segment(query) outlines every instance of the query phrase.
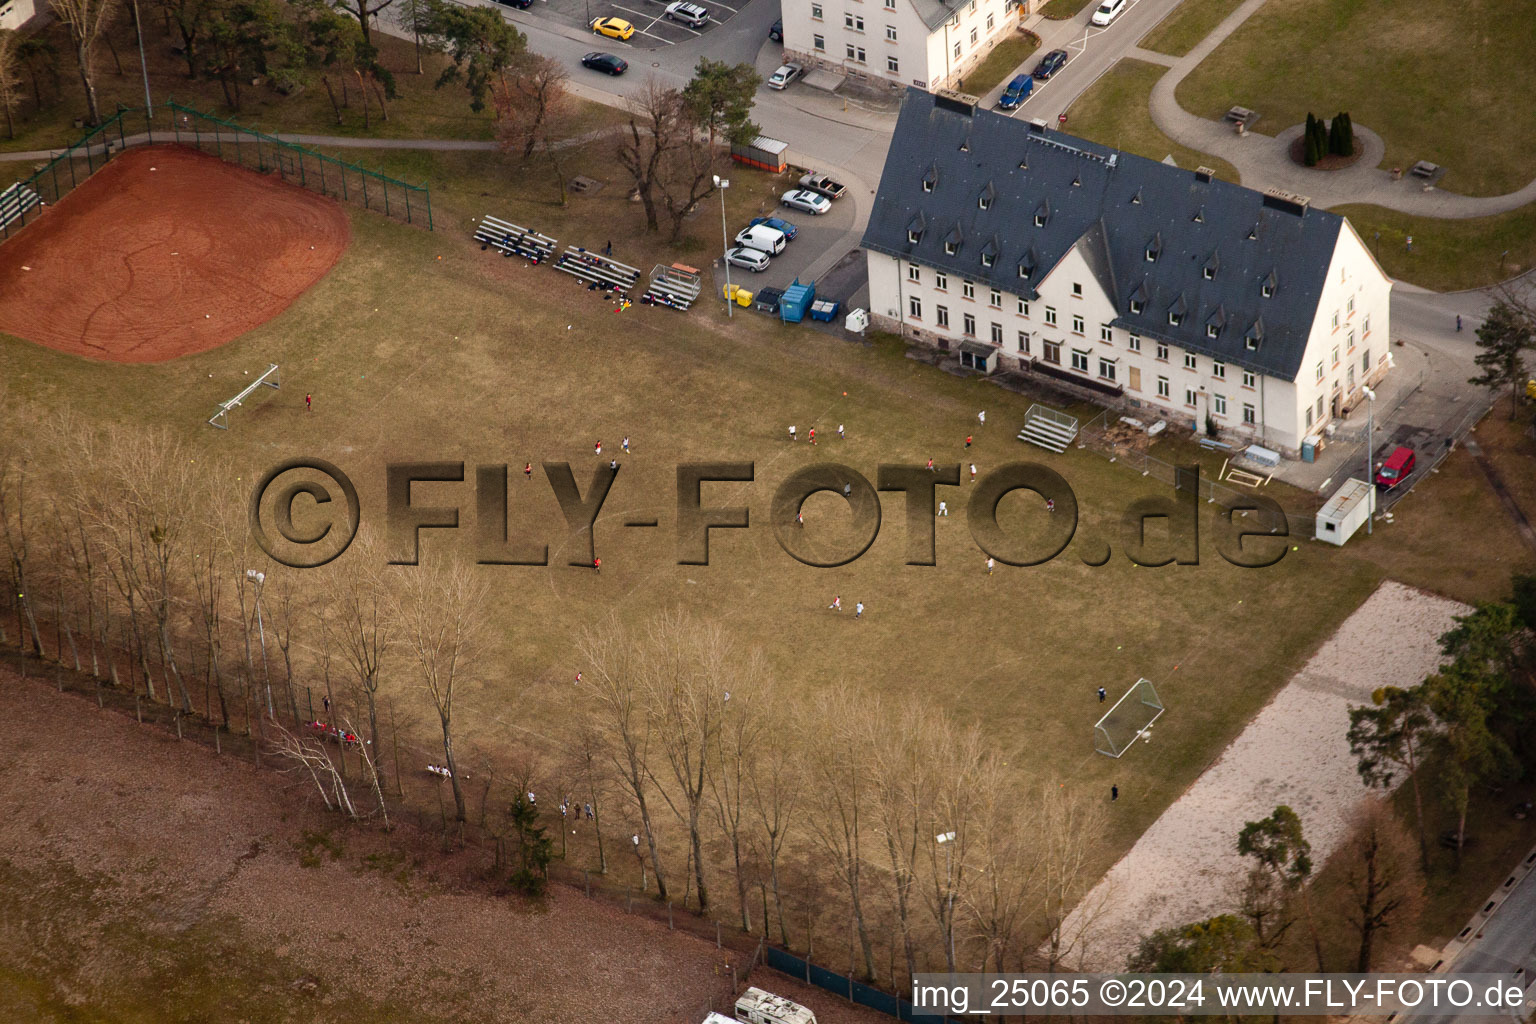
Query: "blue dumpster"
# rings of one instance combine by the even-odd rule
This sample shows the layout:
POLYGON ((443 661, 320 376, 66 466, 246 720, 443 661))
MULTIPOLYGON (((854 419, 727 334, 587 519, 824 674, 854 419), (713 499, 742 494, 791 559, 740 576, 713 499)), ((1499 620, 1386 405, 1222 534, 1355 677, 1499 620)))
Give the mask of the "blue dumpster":
POLYGON ((796 323, 802 322, 815 298, 815 283, 803 285, 796 278, 793 284, 786 289, 780 303, 780 315, 783 322, 796 323))

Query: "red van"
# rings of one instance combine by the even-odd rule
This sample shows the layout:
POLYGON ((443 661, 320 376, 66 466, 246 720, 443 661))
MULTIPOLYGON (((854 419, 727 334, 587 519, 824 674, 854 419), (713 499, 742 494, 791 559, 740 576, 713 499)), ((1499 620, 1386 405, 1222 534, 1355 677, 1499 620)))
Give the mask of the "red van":
POLYGON ((1416 464, 1415 452, 1406 447, 1398 446, 1377 471, 1375 482, 1378 487, 1389 490, 1395 487, 1411 474, 1416 464))

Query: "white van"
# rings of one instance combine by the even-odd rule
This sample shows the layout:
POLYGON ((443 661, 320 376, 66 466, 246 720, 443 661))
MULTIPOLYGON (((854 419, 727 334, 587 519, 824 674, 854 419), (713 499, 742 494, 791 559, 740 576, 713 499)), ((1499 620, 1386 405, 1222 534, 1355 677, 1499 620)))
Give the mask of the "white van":
POLYGON ((757 249, 770 255, 777 255, 784 250, 788 239, 784 232, 763 224, 757 224, 744 229, 735 236, 736 245, 757 249))
POLYGON ((814 1013, 805 1006, 755 987, 749 987, 737 1001, 734 1008, 736 1020, 745 1024, 816 1024, 814 1013))

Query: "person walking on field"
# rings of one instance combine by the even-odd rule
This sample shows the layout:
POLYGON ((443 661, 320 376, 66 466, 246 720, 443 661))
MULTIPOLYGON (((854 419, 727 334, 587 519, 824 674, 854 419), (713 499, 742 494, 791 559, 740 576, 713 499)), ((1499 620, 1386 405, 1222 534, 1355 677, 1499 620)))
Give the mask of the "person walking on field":
POLYGON ((977 472, 976 465, 971 462, 970 467, 970 479, 973 483, 976 478, 977 472))
POLYGON ((862 601, 856 602, 856 619, 861 618, 864 605, 862 601))
POLYGON ((601 557, 594 557, 593 567, 596 573, 600 575, 601 567, 601 557))
POLYGON ((990 577, 994 572, 995 562, 993 557, 989 556, 986 562, 987 573, 990 577))
POLYGON ((1054 513, 1055 509, 1055 504, 1054 499, 1048 498, 1046 501, 1046 509, 1048 513, 1054 513))
POLYGON ((986 417, 986 413, 984 409, 978 413, 978 417, 979 423, 983 426, 985 425, 986 417))
POLYGON ((803 511, 797 511, 797 519, 796 517, 797 526, 803 528, 804 524, 803 515, 803 511))
POLYGON ((789 425, 788 431, 791 442, 795 441, 797 437, 795 425, 789 425))
POLYGON ((530 462, 526 462, 524 469, 525 479, 530 482, 531 482, 532 467, 530 462))
POLYGON ((938 509, 937 516, 948 517, 949 515, 946 501, 940 500, 938 509))
POLYGON ((815 429, 813 426, 809 431, 808 436, 809 443, 816 446, 815 429))
POLYGON ((927 461, 927 467, 926 467, 929 471, 936 472, 934 465, 934 460, 930 457, 927 461))
POLYGON ((839 424, 837 430, 838 435, 839 439, 845 439, 845 435, 844 428, 843 424, 839 424))
POLYGON ((625 454, 630 454, 630 440, 627 435, 623 437, 621 444, 622 449, 625 454))
MULTIPOLYGON (((305 397, 306 407, 306 411, 312 411, 312 395, 307 393, 305 397)), ((1458 330, 1460 329, 1458 321, 1458 330)))
POLYGON ((600 439, 595 442, 594 451, 595 455, 600 456, 602 453, 602 443, 600 439))
POLYGON ((1097 689, 1097 694, 1099 703, 1104 703, 1106 700, 1106 689, 1102 686, 1097 689))
POLYGON ((972 447, 973 441, 973 435, 968 435, 965 441, 964 448, 969 449, 972 447))
POLYGON ((1118 800, 1118 788, 1117 784, 1112 784, 1111 791, 1111 796, 1112 802, 1118 800))
POLYGON ((829 610, 840 611, 841 609, 841 602, 840 595, 834 597, 834 601, 828 606, 829 610))

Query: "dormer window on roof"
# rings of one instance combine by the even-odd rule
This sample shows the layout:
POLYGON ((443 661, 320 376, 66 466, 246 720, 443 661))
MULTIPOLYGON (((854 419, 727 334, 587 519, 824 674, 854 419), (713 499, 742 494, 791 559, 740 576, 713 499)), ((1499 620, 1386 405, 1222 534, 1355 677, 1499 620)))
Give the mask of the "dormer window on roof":
POLYGON ((1141 314, 1149 297, 1149 291, 1144 279, 1129 297, 1129 309, 1132 314, 1141 314))
POLYGON ((1194 223, 1204 223, 1204 211, 1203 206, 1199 206, 1194 214, 1192 219, 1194 223))
POLYGON ((996 196, 996 191, 990 180, 981 191, 978 198, 978 205, 981 210, 988 210, 994 201, 996 196))
POLYGON ((1145 257, 1147 262, 1154 262, 1160 254, 1162 246, 1161 237, 1160 233, 1156 233, 1149 242, 1145 251, 1145 257))
POLYGON ((964 153, 970 151, 969 140, 969 136, 962 138, 959 148, 959 151, 964 153))
POLYGON ((919 243, 926 228, 926 220, 920 210, 909 222, 907 226, 907 237, 909 244, 915 245, 919 243))
POLYGON ((1082 183, 1080 175, 1075 175, 1071 183, 1072 187, 1081 187, 1082 183))
POLYGON ((1029 247, 1022 256, 1018 265, 1018 276, 1022 279, 1028 280, 1033 274, 1037 267, 1037 259, 1033 247, 1029 247))
POLYGON ((1202 269, 1202 275, 1205 280, 1213 280, 1219 268, 1219 257, 1216 251, 1213 252, 1205 263, 1202 269))
POLYGON ((1187 304, 1184 296, 1181 292, 1168 310, 1168 321, 1171 326, 1180 326, 1187 315, 1187 304))
POLYGON ((1139 187, 1130 200, 1133 205, 1142 205, 1142 191, 1139 187))
POLYGON ((1261 293, 1263 298, 1268 299, 1274 296, 1277 286, 1277 278, 1276 273, 1272 270, 1263 281, 1261 287, 1261 293))
POLYGON ((936 186, 938 178, 938 169, 936 164, 931 164, 925 174, 922 181, 922 188, 925 193, 932 193, 936 186))
POLYGON ((957 224, 944 239, 944 250, 947 255, 956 255, 963 241, 963 235, 959 226, 957 224))
POLYGON ((1226 323, 1226 315, 1223 306, 1219 305, 1206 323, 1206 338, 1214 339, 1219 336, 1226 323))
POLYGON ((1050 207, 1048 199, 1043 199, 1035 212, 1034 219, 1034 223, 1037 228, 1043 228, 1047 225, 1050 215, 1050 207))
POLYGON ((1257 240, 1259 231, 1259 226, 1256 221, 1247 235, 1247 240, 1257 240))
POLYGON ((1262 343, 1264 336, 1264 327, 1260 316, 1254 322, 1245 335, 1246 348, 1251 351, 1257 350, 1262 343))

